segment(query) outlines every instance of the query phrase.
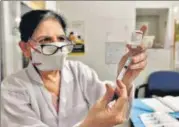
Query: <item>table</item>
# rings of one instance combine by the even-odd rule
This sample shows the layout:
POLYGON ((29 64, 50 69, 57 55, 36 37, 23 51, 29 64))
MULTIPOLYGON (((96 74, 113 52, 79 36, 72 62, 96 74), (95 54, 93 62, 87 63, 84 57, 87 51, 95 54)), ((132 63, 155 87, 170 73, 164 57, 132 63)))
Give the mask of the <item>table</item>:
MULTIPOLYGON (((142 102, 142 99, 135 99, 133 103, 133 105, 130 120, 131 118, 131 123, 133 127, 145 127, 141 120, 139 116, 144 113, 150 113, 154 112, 149 106, 142 102)), ((179 112, 174 112, 176 113, 170 113, 172 117, 173 116, 175 118, 179 119, 179 112)))

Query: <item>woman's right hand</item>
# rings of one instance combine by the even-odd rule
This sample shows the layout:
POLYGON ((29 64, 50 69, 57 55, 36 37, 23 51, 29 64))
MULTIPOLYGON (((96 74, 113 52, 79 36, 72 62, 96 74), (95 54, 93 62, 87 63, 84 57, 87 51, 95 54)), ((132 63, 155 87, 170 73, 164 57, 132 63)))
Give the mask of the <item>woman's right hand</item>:
POLYGON ((116 89, 114 90, 110 85, 106 84, 106 89, 107 89, 105 94, 102 98, 98 100, 96 104, 90 109, 88 114, 86 118, 83 122, 80 127, 110 127, 114 126, 118 124, 122 124, 126 120, 129 104, 128 99, 126 86, 120 81, 118 79, 116 89), (111 101, 113 97, 115 92, 120 96, 110 107, 109 104, 111 101))

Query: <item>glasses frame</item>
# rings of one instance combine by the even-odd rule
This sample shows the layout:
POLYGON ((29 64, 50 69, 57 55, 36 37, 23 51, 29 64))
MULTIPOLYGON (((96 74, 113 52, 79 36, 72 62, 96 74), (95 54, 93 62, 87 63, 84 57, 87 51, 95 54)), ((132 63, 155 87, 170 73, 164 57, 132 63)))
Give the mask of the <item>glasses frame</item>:
MULTIPOLYGON (((46 44, 42 44, 40 45, 41 49, 41 53, 47 56, 54 55, 59 49, 62 53, 63 51, 62 50, 63 48, 68 46, 72 46, 72 50, 74 45, 75 44, 70 44, 64 45, 60 47, 59 47, 55 45, 46 44), (43 50, 44 46, 52 46, 56 47, 56 49, 53 53, 49 54, 44 53, 43 50)), ((69 51, 69 53, 70 53, 70 52, 69 51)))
MULTIPOLYGON (((29 38, 28 42, 34 41, 32 42, 35 42, 39 47, 40 45, 40 50, 39 50, 35 48, 34 47, 30 42, 30 44, 31 48, 35 50, 37 52, 47 56, 54 55, 59 49, 62 53, 62 49, 67 46, 72 46, 72 50, 75 44, 74 45, 73 41, 71 41, 68 39, 69 38, 65 36, 68 43, 69 41, 70 43, 69 44, 61 46, 62 47, 59 47, 55 45, 50 45, 49 43, 47 44, 43 43, 45 44, 38 43, 40 42, 34 39, 30 38, 29 38), (56 50, 51 54, 45 54, 43 51, 43 47, 45 46, 55 46, 56 48, 56 50)), ((51 43, 53 43, 52 41, 51 43)))

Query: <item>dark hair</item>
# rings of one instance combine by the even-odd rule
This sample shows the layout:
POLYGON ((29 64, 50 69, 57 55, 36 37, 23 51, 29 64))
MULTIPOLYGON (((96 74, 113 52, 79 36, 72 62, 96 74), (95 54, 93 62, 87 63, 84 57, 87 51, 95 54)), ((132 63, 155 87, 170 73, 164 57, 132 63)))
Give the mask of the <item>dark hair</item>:
POLYGON ((30 11, 24 14, 21 18, 21 20, 19 28, 21 36, 21 40, 25 42, 27 42, 29 38, 33 35, 34 30, 35 30, 42 20, 50 18, 54 18, 55 19, 59 22, 62 27, 64 31, 65 32, 66 32, 66 28, 67 26, 65 20, 62 16, 58 14, 53 11, 49 10, 34 10, 30 11))

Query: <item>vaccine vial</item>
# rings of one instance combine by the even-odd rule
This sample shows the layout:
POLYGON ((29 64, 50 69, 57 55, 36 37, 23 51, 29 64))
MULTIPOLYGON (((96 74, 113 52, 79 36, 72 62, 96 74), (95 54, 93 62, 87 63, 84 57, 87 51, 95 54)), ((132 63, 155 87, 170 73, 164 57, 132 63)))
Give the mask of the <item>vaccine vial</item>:
POLYGON ((139 30, 134 30, 136 31, 132 32, 131 38, 131 42, 128 43, 132 45, 132 46, 136 46, 141 44, 143 36, 143 32, 139 30))

